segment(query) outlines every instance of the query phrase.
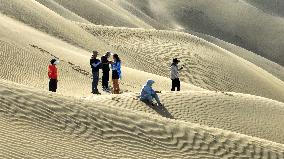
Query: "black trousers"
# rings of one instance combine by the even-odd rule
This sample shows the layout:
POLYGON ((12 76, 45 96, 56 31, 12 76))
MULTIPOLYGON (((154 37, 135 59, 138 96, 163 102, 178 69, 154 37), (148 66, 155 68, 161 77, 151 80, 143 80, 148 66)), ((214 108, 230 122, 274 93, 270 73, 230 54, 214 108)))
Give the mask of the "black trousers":
POLYGON ((105 72, 103 72, 102 81, 102 87, 108 89, 109 87, 109 71, 105 72))
POLYGON ((49 91, 54 92, 56 92, 57 88, 57 79, 50 79, 49 84, 49 91))
POLYGON ((177 91, 180 91, 180 82, 179 78, 175 78, 177 79, 172 79, 172 87, 171 91, 175 91, 175 88, 177 88, 177 91))

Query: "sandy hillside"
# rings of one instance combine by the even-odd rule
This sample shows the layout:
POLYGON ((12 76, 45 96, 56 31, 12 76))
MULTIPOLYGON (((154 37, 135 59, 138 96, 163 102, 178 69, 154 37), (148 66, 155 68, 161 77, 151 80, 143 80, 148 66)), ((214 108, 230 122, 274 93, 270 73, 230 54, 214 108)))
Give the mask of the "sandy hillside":
MULTIPOLYGON (((117 0, 113 1, 109 0, 86 0, 83 2, 75 0, 51 0, 23 1, 19 2, 15 1, 3 1, 4 6, 9 6, 4 8, 5 12, 14 15, 14 13, 10 13, 7 10, 14 12, 14 9, 19 10, 27 7, 38 5, 37 3, 41 4, 59 15, 64 16, 67 20, 112 26, 123 27, 166 29, 184 31, 194 31, 210 35, 242 47, 271 60, 283 66, 284 64, 283 59, 283 43, 281 39, 283 31, 284 19, 278 16, 282 14, 281 8, 283 2, 279 1, 273 1, 263 0, 259 1, 251 0, 244 1, 226 0, 222 0, 217 3, 215 1, 205 0, 196 1, 180 0, 178 2, 171 0, 158 0, 154 1, 146 0, 117 0), (8 4, 17 3, 12 7, 21 7, 11 9, 8 4)), ((19 18, 23 21, 27 20, 19 18)))
POLYGON ((51 95, 46 93, 10 83, 5 82, 1 80, 0 84, 1 100, 0 115, 1 139, 0 137, 1 144, 0 148, 1 154, 8 158, 118 158, 214 158, 284 158, 283 145, 278 144, 268 141, 218 129, 215 129, 187 122, 168 120, 155 115, 149 115, 139 112, 129 112, 125 109, 120 108, 116 105, 106 107, 99 104, 83 104, 84 101, 51 95), (21 144, 17 143, 21 140, 21 144))
POLYGON ((92 50, 95 45, 97 49, 104 49, 105 44, 100 43, 102 42, 92 36, 70 21, 64 18, 58 14, 47 8, 36 1, 26 0, 20 0, 22 1, 14 0, 0 0, 0 10, 2 13, 31 26, 43 32, 45 32, 60 39, 68 42, 74 45, 82 47, 88 50, 92 50))
POLYGON ((227 50, 232 53, 252 63, 270 73, 281 80, 284 81, 284 67, 276 63, 269 60, 254 53, 245 49, 235 45, 222 40, 216 38, 212 36, 202 34, 194 32, 192 34, 202 38, 222 48, 227 50))
POLYGON ((227 91, 251 94, 265 97, 284 102, 284 83, 280 80, 269 73, 249 62, 236 56, 233 54, 192 35, 176 32, 135 29, 118 28, 108 27, 101 27, 89 25, 82 26, 97 38, 102 40, 106 43, 122 53, 124 57, 128 59, 127 66, 168 77, 169 76, 168 71, 172 56, 180 58, 185 66, 185 70, 181 72, 183 81, 188 82, 200 87, 211 90, 227 91))
MULTIPOLYGON (((155 0, 157 1, 145 0, 140 1, 132 0, 118 0, 122 3, 128 2, 135 6, 139 10, 145 13, 156 21, 165 25, 172 29, 181 30, 194 31, 214 36, 218 38, 248 49, 279 64, 284 65, 283 59, 283 40, 280 39, 283 37, 283 31, 284 19, 279 17, 275 14, 268 14, 263 11, 263 7, 271 13, 271 11, 275 10, 275 1, 263 0, 256 1, 252 0, 245 1, 227 0, 214 1, 210 0, 201 0, 195 1, 181 0, 177 1, 169 0, 155 0)), ((283 2, 279 1, 277 5, 279 14, 281 14, 281 7, 283 2)), ((127 10, 133 10, 131 7, 123 7, 127 10)))
POLYGON ((149 25, 142 20, 138 18, 134 15, 123 9, 117 5, 116 5, 110 0, 101 0, 97 1, 89 0, 80 1, 74 0, 54 0, 66 8, 80 16, 95 24, 99 24, 115 26, 136 27, 148 28, 148 29, 153 27, 149 25))
POLYGON ((207 125, 213 127, 232 131, 269 140, 280 143, 284 143, 284 136, 282 135, 284 131, 284 123, 279 119, 283 118, 284 112, 284 104, 273 100, 243 94, 202 91, 189 91, 176 94, 168 92, 164 92, 160 95, 165 104, 165 109, 156 109, 150 108, 136 99, 137 94, 133 93, 117 96, 109 96, 93 97, 85 98, 95 103, 106 103, 102 105, 113 105, 136 111, 138 110, 144 112, 159 115, 173 119, 186 121, 194 123, 199 123, 203 125, 207 125))
MULTIPOLYGON (((0 45, 1 49, 0 54, 1 58, 1 62, 5 68, 0 70, 2 79, 10 80, 16 82, 39 88, 46 89, 48 81, 46 71, 47 71, 47 67, 51 58, 57 57, 61 59, 61 63, 59 68, 60 74, 59 83, 60 87, 59 92, 67 95, 86 96, 90 95, 91 73, 89 63, 90 53, 82 49, 73 46, 58 39, 45 34, 2 15, 1 19, 3 23, 0 26, 1 30, 6 31, 1 33, 2 40, 0 40, 0 45), (18 38, 18 33, 21 32, 21 38, 18 38)), ((135 91, 139 91, 147 79, 152 79, 157 81, 156 88, 160 90, 168 90, 170 87, 171 81, 167 78, 128 68, 123 68, 123 76, 122 87, 124 92, 135 91), (138 74, 134 76, 133 74, 138 74)), ((198 88, 189 84, 184 83, 183 85, 186 89, 203 90, 198 88)))
POLYGON ((282 42, 269 41, 273 36, 276 40, 281 38, 281 33, 273 34, 282 29, 282 20, 280 16, 274 24, 274 14, 266 14, 266 10, 260 6, 266 1, 255 2, 224 0, 215 3, 204 0, 193 1, 149 0, 86 0, 82 1, 72 0, 0 0, 0 83, 0 158, 108 158, 163 159, 167 158, 178 159, 260 158, 267 159, 284 159, 284 81, 283 67, 265 58, 277 57, 281 63, 281 47, 277 47, 282 42), (121 81, 122 95, 113 95, 104 93, 100 96, 92 95, 90 89, 92 80, 89 61, 92 50, 99 50, 100 56, 109 50, 119 54, 123 64, 121 81), (161 91, 160 96, 163 106, 159 107, 149 107, 138 100, 139 91, 149 78, 156 81, 154 88, 161 91), (185 69, 181 72, 182 92, 170 92, 169 66, 173 57, 181 59, 185 69), (60 58, 59 71, 59 88, 57 93, 48 93, 47 67, 51 58, 60 58), (261 50, 266 52, 268 56, 262 57, 239 46, 233 45, 231 39, 232 32, 237 32, 246 48, 262 46, 261 50), (260 29, 264 34, 255 34, 252 23, 257 21, 261 25, 260 29), (240 12, 251 15, 241 19, 235 18, 233 22, 231 16, 238 17, 240 12), (263 37, 268 38, 252 46, 251 40, 263 37), (236 31, 230 24, 240 23, 236 31), (201 10, 203 19, 198 19, 199 23, 191 24, 197 21, 201 10), (265 35, 270 25, 274 26, 278 27, 270 27, 270 35, 265 35), (260 19, 248 20, 256 16, 260 19), (183 10, 187 14, 179 15, 183 10), (209 19, 210 25, 204 23, 209 19), (207 28, 213 26, 212 30, 207 28))
POLYGON ((284 15, 283 6, 284 8, 284 2, 280 0, 273 0, 275 1, 267 0, 247 0, 245 1, 255 6, 265 12, 272 15, 279 16, 283 17, 284 15))

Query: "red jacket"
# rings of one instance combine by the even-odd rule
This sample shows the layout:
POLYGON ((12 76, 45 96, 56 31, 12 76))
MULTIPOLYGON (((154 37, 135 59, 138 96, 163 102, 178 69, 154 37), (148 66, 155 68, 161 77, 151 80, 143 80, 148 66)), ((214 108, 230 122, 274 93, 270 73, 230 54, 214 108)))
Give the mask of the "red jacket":
POLYGON ((48 68, 48 77, 52 79, 57 79, 58 73, 57 74, 57 69, 55 65, 49 65, 48 68))

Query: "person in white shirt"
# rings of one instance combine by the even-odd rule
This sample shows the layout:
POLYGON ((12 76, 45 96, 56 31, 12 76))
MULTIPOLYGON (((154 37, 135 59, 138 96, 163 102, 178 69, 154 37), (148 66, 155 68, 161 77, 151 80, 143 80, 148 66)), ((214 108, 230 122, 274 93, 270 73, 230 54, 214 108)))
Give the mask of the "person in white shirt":
POLYGON ((176 57, 175 59, 174 57, 173 62, 171 65, 171 73, 172 87, 171 91, 175 91, 177 87, 177 91, 180 91, 180 82, 179 75, 179 71, 183 69, 183 67, 179 68, 178 63, 180 62, 176 57))

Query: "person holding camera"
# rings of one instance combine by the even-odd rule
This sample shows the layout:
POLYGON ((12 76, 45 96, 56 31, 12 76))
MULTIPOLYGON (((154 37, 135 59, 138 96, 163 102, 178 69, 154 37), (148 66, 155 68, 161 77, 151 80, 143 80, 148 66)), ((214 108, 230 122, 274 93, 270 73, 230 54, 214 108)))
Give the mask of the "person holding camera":
POLYGON ((173 62, 171 65, 171 74, 172 86, 171 91, 175 91, 177 87, 177 91, 180 91, 180 82, 179 75, 179 71, 183 69, 183 67, 179 68, 178 63, 180 62, 176 57, 175 59, 174 57, 173 62))

